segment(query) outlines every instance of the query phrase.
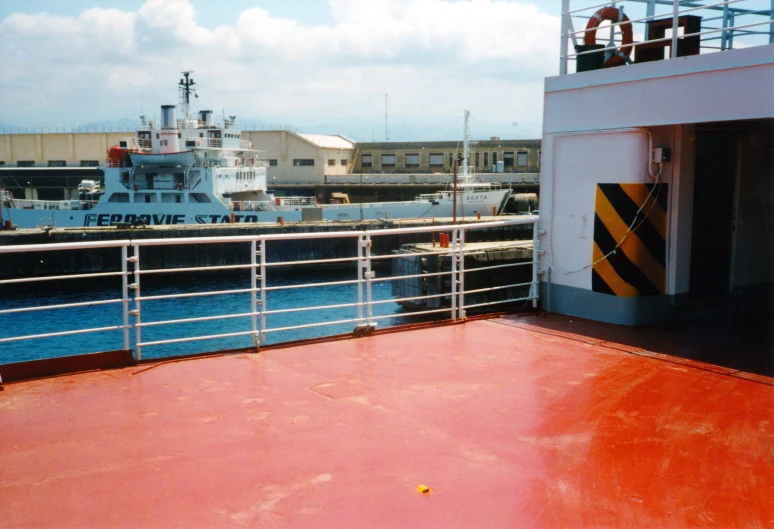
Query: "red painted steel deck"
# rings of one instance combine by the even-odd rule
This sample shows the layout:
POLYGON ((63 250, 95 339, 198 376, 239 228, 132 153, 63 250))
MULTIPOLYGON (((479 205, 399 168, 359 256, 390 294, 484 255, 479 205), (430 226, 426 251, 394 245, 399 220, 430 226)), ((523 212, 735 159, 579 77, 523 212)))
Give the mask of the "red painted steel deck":
MULTIPOLYGON (((774 527, 774 387, 770 378, 741 375, 685 360, 671 361, 629 346, 555 332, 566 319, 504 318, 233 356, 199 359, 167 364, 67 376, 7 385, 0 395, 0 527, 619 527, 774 527), (419 484, 433 488, 429 495, 416 492, 419 484)), ((576 321, 572 330, 582 335, 585 323, 576 321)))

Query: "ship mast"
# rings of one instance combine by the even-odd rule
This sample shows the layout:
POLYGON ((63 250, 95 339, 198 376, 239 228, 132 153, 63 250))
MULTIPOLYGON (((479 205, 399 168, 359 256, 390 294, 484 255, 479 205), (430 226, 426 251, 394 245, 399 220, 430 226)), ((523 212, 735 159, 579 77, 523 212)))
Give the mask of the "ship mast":
POLYGON ((181 110, 185 120, 190 119, 189 113, 190 97, 193 92, 194 97, 198 97, 193 88, 192 88, 195 84, 194 80, 188 77, 194 72, 192 71, 183 71, 184 78, 180 80, 179 84, 180 96, 180 102, 181 110))
POLYGON ((464 161, 462 177, 465 182, 468 178, 468 170, 469 162, 468 164, 469 134, 469 120, 470 112, 467 110, 465 110, 464 117, 464 134, 463 157, 464 161))

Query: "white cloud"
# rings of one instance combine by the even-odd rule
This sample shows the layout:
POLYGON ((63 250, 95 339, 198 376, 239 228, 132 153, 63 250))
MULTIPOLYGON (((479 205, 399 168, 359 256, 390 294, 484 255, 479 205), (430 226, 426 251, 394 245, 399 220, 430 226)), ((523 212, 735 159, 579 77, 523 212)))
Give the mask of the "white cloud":
POLYGON ((149 0, 135 12, 96 8, 85 11, 74 17, 12 14, 0 22, 0 89, 3 101, 0 122, 18 125, 52 125, 135 117, 143 100, 145 111, 178 98, 174 88, 179 70, 194 69, 203 108, 224 109, 242 116, 305 126, 327 121, 342 123, 372 119, 377 127, 383 124, 384 94, 390 92, 391 110, 398 121, 458 116, 466 107, 481 119, 536 124, 531 136, 540 136, 543 77, 557 72, 559 20, 556 16, 543 14, 535 6, 502 0, 330 0, 333 24, 309 27, 287 18, 278 18, 260 7, 243 11, 232 26, 204 27, 188 0, 149 0))

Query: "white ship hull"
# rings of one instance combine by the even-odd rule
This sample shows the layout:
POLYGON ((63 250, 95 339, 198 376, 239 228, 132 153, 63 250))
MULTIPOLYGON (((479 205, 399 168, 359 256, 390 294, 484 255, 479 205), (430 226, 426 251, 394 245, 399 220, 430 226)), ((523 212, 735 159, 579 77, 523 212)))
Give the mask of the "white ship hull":
MULTIPOLYGON (((324 221, 345 221, 374 219, 452 217, 454 207, 448 195, 438 200, 420 200, 401 202, 325 205, 287 206, 277 205, 262 211, 238 209, 232 210, 220 203, 198 204, 172 203, 132 204, 100 202, 91 209, 44 209, 4 208, 4 216, 21 229, 48 226, 60 228, 89 227, 105 227, 121 223, 132 223, 141 222, 148 225, 209 224, 224 224, 233 222, 238 223, 277 222, 280 217, 286 222, 304 221, 304 210, 319 210, 324 221)), ((469 192, 458 197, 457 218, 474 217, 478 214, 485 215, 499 214, 508 199, 509 190, 492 190, 480 192, 469 192)), ((46 202, 53 208, 62 203, 46 202)), ((307 215, 308 219, 320 215, 307 215)))

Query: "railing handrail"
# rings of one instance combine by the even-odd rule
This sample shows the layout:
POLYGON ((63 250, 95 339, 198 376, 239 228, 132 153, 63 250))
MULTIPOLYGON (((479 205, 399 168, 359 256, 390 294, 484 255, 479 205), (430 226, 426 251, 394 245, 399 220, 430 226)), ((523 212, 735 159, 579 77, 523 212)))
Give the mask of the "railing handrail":
MULTIPOLYGON (((722 22, 722 27, 704 26, 693 32, 680 35, 678 30, 672 31, 672 36, 656 39, 650 39, 645 31, 645 40, 625 45, 629 50, 640 44, 654 44, 671 42, 671 58, 677 57, 677 43, 688 38, 700 39, 709 35, 721 35, 703 39, 704 41, 721 39, 720 47, 700 45, 703 50, 722 50, 733 49, 733 38, 754 35, 768 35, 768 44, 774 43, 774 4, 768 9, 748 9, 732 6, 742 2, 748 2, 752 0, 728 0, 705 3, 697 1, 663 0, 620 0, 614 4, 624 10, 627 3, 647 4, 646 15, 620 22, 609 21, 612 33, 623 24, 648 24, 652 21, 662 19, 671 19, 673 27, 678 25, 678 19, 692 13, 711 11, 722 13, 721 16, 703 17, 702 22, 722 22), (736 17, 750 15, 769 17, 766 20, 736 25, 736 17), (656 6, 673 7, 669 12, 655 13, 656 6), (768 31, 749 31, 749 28, 767 26, 768 31)), ((570 10, 570 0, 562 0, 561 16, 560 75, 568 74, 568 60, 589 54, 608 52, 619 48, 621 44, 605 46, 594 50, 572 53, 569 49, 569 40, 578 45, 578 37, 587 34, 586 28, 575 30, 571 19, 589 16, 599 8, 610 6, 612 2, 607 2, 570 10)))
MULTIPOLYGON (((113 331, 123 331, 125 349, 130 349, 129 332, 134 329, 134 354, 139 361, 143 347, 245 336, 252 336, 256 346, 265 341, 267 333, 351 323, 355 323, 355 334, 369 334, 384 315, 374 315, 372 307, 394 302, 413 302, 417 300, 450 300, 449 308, 423 310, 400 315, 405 317, 448 312, 451 319, 465 318, 465 307, 477 307, 528 300, 536 306, 538 297, 537 278, 537 215, 469 224, 449 224, 412 227, 314 233, 287 233, 235 236, 99 241, 8 246, 0 246, 0 254, 121 248, 121 271, 52 276, 57 279, 84 279, 119 275, 122 279, 121 297, 114 299, 3 309, 0 314, 28 313, 49 310, 64 310, 92 305, 123 304, 122 323, 1 338, 0 343, 113 331), (471 268, 470 273, 512 266, 532 265, 532 281, 465 289, 465 254, 483 251, 477 247, 465 248, 466 232, 474 230, 532 224, 532 260, 528 261, 471 268), (151 302, 250 293, 251 310, 212 316, 212 320, 251 318, 251 330, 157 340, 142 340, 142 328, 206 321, 208 317, 178 318, 142 322, 142 305, 151 302), (207 243, 251 244, 251 264, 201 266, 182 269, 141 269, 142 248, 207 243), (141 278, 147 274, 236 269, 252 270, 249 287, 153 295, 142 295, 141 278), (303 261, 267 262, 265 256, 267 243, 311 239, 357 239, 358 257, 326 258, 303 261), (275 266, 340 262, 357 263, 358 274, 356 279, 280 286, 266 286, 267 272, 275 266), (320 288, 345 284, 357 286, 358 300, 287 309, 268 309, 266 293, 289 289, 320 288), (436 251, 387 255, 372 255, 371 238, 401 234, 416 234, 430 232, 451 233, 451 244, 436 251), (422 274, 405 274, 376 279, 371 267, 373 262, 382 257, 398 258, 446 254, 451 260, 451 270, 427 271, 422 274), (450 292, 431 293, 425 291, 421 295, 397 296, 394 290, 392 300, 373 299, 372 285, 378 282, 450 276, 450 292), (314 313, 322 309, 357 308, 358 317, 313 323, 267 327, 266 316, 299 312, 314 313), (466 303, 465 296, 494 291, 511 292, 512 288, 530 286, 529 295, 514 298, 507 295, 494 301, 466 303), (134 323, 129 322, 129 315, 135 316, 134 323), (130 302, 135 308, 129 311, 130 302)), ((1 284, 19 281, 5 279, 1 284)), ((505 241, 511 247, 517 246, 511 241, 505 241)), ((525 241, 521 246, 529 247, 525 241)))

